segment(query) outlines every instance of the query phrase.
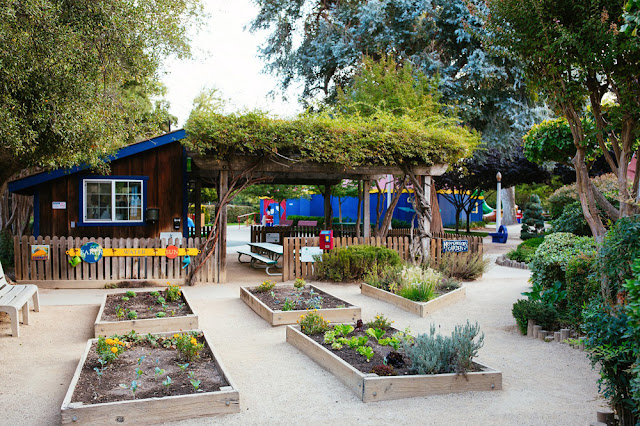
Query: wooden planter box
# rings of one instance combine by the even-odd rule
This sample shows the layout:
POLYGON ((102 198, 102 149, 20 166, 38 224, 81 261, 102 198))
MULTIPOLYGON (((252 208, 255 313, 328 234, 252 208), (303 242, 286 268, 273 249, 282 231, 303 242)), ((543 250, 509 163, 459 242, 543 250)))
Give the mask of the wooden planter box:
MULTIPOLYGON (((115 334, 122 335, 134 330, 139 334, 156 333, 186 330, 194 330, 199 328, 198 320, 198 316, 192 313, 185 316, 180 316, 116 321, 105 321, 101 320, 105 307, 108 295, 105 295, 94 324, 94 337, 111 336, 115 334)), ((187 306, 193 311, 191 303, 186 293, 182 290, 182 295, 187 306)))
MULTIPOLYGON (((273 326, 293 324, 296 324, 301 315, 314 310, 313 309, 305 310, 296 310, 288 311, 276 310, 274 311, 257 298, 250 292, 248 287, 240 287, 240 298, 254 311, 273 326)), ((361 318, 361 307, 346 307, 340 308, 318 309, 317 312, 332 323, 354 323, 361 318)), ((334 297, 337 297, 312 285, 309 286, 315 291, 321 291, 334 297)))
POLYGON ((466 296, 466 287, 461 287, 427 302, 416 302, 384 290, 372 286, 362 282, 361 287, 361 294, 395 305, 401 309, 419 316, 424 317, 435 311, 465 298, 466 296))
POLYGON ((332 373, 356 395, 364 402, 371 402, 416 397, 472 391, 502 390, 502 373, 476 362, 483 370, 479 372, 469 372, 465 376, 452 373, 432 375, 382 376, 362 373, 340 358, 299 331, 298 327, 287 326, 286 333, 286 341, 294 346, 328 371, 332 373))
MULTIPOLYGON (((155 424, 201 417, 207 417, 224 414, 236 413, 240 411, 239 400, 239 394, 236 386, 226 372, 206 333, 203 333, 207 346, 211 349, 218 368, 230 386, 226 386, 215 392, 205 392, 187 395, 140 399, 94 404, 72 403, 71 400, 92 344, 98 339, 89 340, 74 375, 61 407, 62 424, 86 424, 90 425, 101 424, 155 424)), ((155 333, 163 335, 172 333, 155 333)))

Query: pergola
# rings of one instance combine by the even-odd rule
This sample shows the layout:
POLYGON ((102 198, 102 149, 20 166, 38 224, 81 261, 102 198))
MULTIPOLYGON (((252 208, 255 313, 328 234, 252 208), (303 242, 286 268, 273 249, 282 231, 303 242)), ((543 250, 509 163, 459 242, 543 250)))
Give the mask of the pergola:
MULTIPOLYGON (((191 159, 192 168, 189 178, 194 184, 194 196, 195 211, 199 213, 201 206, 201 187, 216 186, 220 200, 230 189, 230 185, 239 176, 251 169, 251 176, 243 176, 240 181, 250 179, 259 180, 263 177, 269 183, 280 184, 335 185, 346 179, 363 182, 363 194, 364 198, 363 237, 369 237, 371 220, 370 215, 370 182, 385 175, 406 175, 408 171, 417 177, 430 209, 432 176, 442 175, 447 170, 447 164, 413 165, 403 168, 398 165, 375 165, 347 167, 342 164, 313 162, 298 158, 292 158, 277 153, 248 155, 244 154, 229 155, 224 159, 189 150, 187 154, 191 159)), ((221 205, 217 225, 220 231, 219 239, 215 248, 219 255, 219 281, 226 282, 226 231, 227 213, 226 205, 221 205)), ((201 228, 200 215, 196 213, 195 226, 197 230, 201 228)), ((423 218, 424 230, 430 231, 431 223, 423 218)), ((325 211, 328 210, 329 197, 325 197, 325 211)), ((414 191, 419 189, 414 186, 414 191)))

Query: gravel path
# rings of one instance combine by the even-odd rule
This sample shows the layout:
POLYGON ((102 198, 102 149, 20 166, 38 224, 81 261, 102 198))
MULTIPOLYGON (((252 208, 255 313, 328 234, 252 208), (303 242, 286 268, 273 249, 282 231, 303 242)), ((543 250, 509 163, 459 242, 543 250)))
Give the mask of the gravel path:
MULTIPOLYGON (((238 287, 244 283, 256 284, 257 275, 251 274, 234 283, 187 288, 203 329, 207 330, 231 377, 239 388, 241 403, 241 413, 216 418, 196 419, 175 424, 329 424, 378 424, 497 425, 585 425, 595 420, 596 410, 605 403, 597 394, 597 373, 591 369, 585 354, 566 345, 546 343, 519 335, 510 312, 512 304, 527 287, 528 271, 506 268, 493 264, 482 279, 467 284, 466 299, 422 319, 379 301, 360 295, 358 286, 321 283, 314 284, 362 308, 365 320, 381 312, 394 321, 397 328, 410 327, 413 333, 426 332, 433 321, 444 334, 466 320, 478 321, 486 338, 478 360, 503 372, 503 390, 407 399, 364 404, 335 378, 285 341, 285 327, 270 327, 239 299, 238 287)), ((44 291, 41 296, 43 311, 31 316, 32 325, 21 327, 21 338, 10 338, 8 318, 0 316, 0 405, 3 409, 2 425, 44 425, 60 423, 59 408, 87 339, 91 337, 93 324, 98 308, 94 305, 105 290, 71 291, 44 291)), ((491 259, 506 248, 487 247, 491 259)))

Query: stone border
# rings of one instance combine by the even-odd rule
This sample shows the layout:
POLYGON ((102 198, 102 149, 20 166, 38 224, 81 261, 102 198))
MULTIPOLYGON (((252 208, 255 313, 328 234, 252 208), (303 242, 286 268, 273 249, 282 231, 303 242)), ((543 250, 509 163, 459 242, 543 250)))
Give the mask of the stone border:
POLYGON ((286 341, 295 347, 321 366, 333 374, 344 384, 360 399, 364 402, 371 402, 425 396, 473 391, 489 391, 502 389, 502 373, 487 366, 477 363, 482 368, 481 372, 469 372, 465 375, 452 373, 431 375, 381 376, 372 373, 364 374, 340 358, 299 331, 299 326, 286 326, 286 341))
POLYGON ((528 270, 528 264, 525 262, 519 262, 514 260, 508 259, 504 254, 502 255, 497 257, 495 263, 501 266, 509 267, 528 270))
POLYGON ((371 297, 396 306, 401 309, 419 316, 424 317, 435 311, 465 298, 466 296, 466 287, 464 286, 449 292, 427 302, 416 302, 390 292, 372 286, 365 283, 360 284, 361 294, 371 297))
MULTIPOLYGON (((313 309, 287 311, 277 310, 274 311, 256 297, 249 291, 250 287, 240 287, 240 298, 255 312, 272 326, 296 324, 300 316, 312 311, 313 309)), ((336 323, 354 323, 361 318, 361 308, 353 306, 347 302, 344 302, 347 307, 343 308, 316 309, 317 313, 322 315, 324 319, 336 323)), ((316 291, 321 292, 341 300, 343 300, 325 291, 312 285, 308 286, 316 291)), ((289 287, 293 288, 291 284, 282 284, 277 287, 289 287)))
MULTIPOLYGON (((106 403, 92 404, 72 403, 71 399, 79 380, 82 369, 92 345, 97 339, 88 340, 85 350, 79 362, 61 407, 61 424, 116 424, 120 423, 135 424, 157 424, 200 417, 207 417, 216 415, 236 413, 240 412, 239 394, 235 385, 227 374, 226 370, 214 348, 209 344, 210 340, 205 332, 203 332, 206 344, 212 352, 216 366, 229 384, 215 392, 207 392, 185 395, 119 401, 106 403)), ((160 335, 169 335, 172 333, 156 333, 160 335)))
MULTIPOLYGON (((194 313, 183 316, 166 317, 119 321, 107 321, 101 320, 105 307, 108 294, 105 294, 94 325, 94 337, 105 336, 111 336, 115 334, 123 335, 133 330, 140 334, 177 331, 199 329, 198 316, 194 313)), ((192 304, 183 289, 181 289, 183 299, 185 303, 193 313, 192 304)), ((152 292, 146 292, 137 292, 140 294, 152 292)))
POLYGON ((585 344, 586 336, 581 336, 577 337, 578 343, 569 342, 568 339, 572 339, 576 340, 576 337, 573 337, 571 330, 566 328, 555 332, 544 331, 541 326, 536 324, 534 320, 528 320, 527 337, 541 340, 545 342, 552 342, 568 344, 583 351, 585 350, 585 344))

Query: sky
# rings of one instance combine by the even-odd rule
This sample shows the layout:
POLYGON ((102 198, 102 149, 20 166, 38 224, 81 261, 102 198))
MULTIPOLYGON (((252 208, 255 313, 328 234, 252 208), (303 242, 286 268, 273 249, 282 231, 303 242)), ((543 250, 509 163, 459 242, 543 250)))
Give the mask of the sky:
POLYGON ((262 72, 264 64, 258 57, 258 47, 266 38, 266 32, 252 34, 244 29, 257 14, 258 8, 249 0, 204 0, 205 8, 209 15, 200 31, 192 36, 191 46, 195 57, 190 60, 169 59, 164 66, 165 75, 161 79, 168 89, 165 97, 170 103, 170 112, 178 118, 178 127, 183 127, 191 110, 193 100, 203 88, 218 88, 223 98, 231 100, 226 112, 260 109, 282 117, 291 117, 302 110, 296 99, 300 88, 287 91, 289 101, 284 101, 279 93, 272 99, 267 94, 278 87, 278 82, 275 77, 262 72))

